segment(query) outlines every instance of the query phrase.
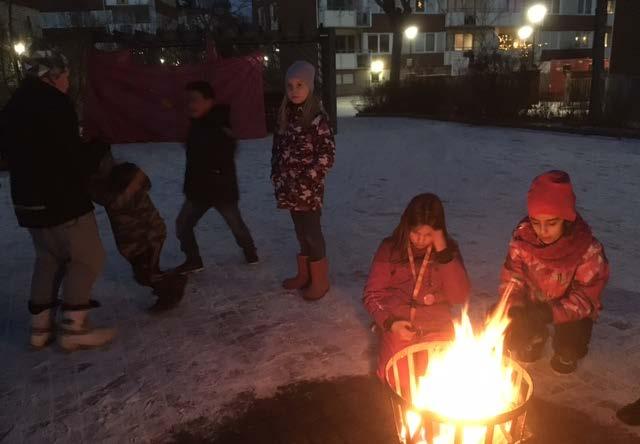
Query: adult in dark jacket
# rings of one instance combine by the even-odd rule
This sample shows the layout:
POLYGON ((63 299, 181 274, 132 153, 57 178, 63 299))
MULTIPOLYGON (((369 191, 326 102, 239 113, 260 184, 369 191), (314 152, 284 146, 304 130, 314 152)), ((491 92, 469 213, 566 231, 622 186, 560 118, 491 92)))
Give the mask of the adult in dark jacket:
POLYGON ((31 345, 38 349, 53 341, 55 312, 59 287, 63 284, 62 320, 58 337, 59 344, 66 350, 102 346, 114 337, 112 329, 96 329, 88 326, 87 311, 97 304, 90 300, 91 290, 102 269, 105 255, 99 235, 91 201, 86 186, 86 168, 76 112, 68 95, 69 77, 66 58, 55 50, 34 51, 25 64, 26 78, 4 109, 5 127, 4 153, 9 163, 13 204, 19 225, 28 229, 33 241, 36 253, 29 306, 32 317, 31 345))
POLYGON ((212 87, 208 82, 200 81, 187 84, 189 114, 192 119, 186 145, 186 169, 184 187, 186 200, 176 221, 177 237, 186 256, 186 262, 177 268, 178 272, 185 274, 203 270, 203 264, 194 232, 195 226, 209 209, 215 208, 225 220, 232 232, 238 245, 242 247, 247 263, 257 263, 258 259, 254 242, 250 232, 242 218, 238 205, 239 197, 235 161, 236 141, 231 130, 228 106, 218 105, 214 107, 214 96, 212 87))

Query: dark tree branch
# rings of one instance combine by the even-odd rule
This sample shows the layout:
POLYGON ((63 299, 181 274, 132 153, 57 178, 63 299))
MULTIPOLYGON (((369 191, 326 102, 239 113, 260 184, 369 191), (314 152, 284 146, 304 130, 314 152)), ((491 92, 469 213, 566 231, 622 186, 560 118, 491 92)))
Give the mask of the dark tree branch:
POLYGON ((600 123, 602 119, 604 87, 603 89, 604 75, 604 58, 605 52, 604 48, 605 40, 605 33, 607 21, 607 0, 597 0, 596 7, 596 12, 594 20, 594 37, 592 53, 592 74, 589 115, 593 123, 600 123))

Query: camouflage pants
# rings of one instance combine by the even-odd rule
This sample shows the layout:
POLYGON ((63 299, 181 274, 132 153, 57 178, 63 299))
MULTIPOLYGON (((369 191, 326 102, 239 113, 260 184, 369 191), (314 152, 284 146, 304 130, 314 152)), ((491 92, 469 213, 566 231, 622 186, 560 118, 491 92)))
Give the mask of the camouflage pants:
POLYGON ((167 235, 165 223, 147 194, 137 202, 135 206, 118 209, 106 208, 118 249, 121 255, 132 265, 135 279, 142 285, 150 285, 154 278, 160 274, 159 265, 160 254, 167 235))

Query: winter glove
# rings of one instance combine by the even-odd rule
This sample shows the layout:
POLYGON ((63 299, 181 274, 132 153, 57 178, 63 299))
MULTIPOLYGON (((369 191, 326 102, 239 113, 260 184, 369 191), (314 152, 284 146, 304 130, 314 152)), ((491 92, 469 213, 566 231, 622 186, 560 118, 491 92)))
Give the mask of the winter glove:
POLYGON ((546 340, 547 334, 546 325, 553 320, 551 309, 548 304, 541 303, 530 305, 526 307, 512 307, 508 313, 512 320, 509 329, 509 348, 512 350, 522 350, 526 349, 532 345, 532 343, 546 340))

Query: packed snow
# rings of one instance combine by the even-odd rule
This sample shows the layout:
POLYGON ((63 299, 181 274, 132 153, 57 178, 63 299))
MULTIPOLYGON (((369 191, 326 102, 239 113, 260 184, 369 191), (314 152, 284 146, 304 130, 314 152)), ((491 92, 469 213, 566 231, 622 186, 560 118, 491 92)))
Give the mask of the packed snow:
MULTIPOLYGON (((250 391, 266 397, 279 386, 302 380, 369 373, 374 367, 376 343, 360 298, 371 258, 380 241, 390 234, 408 200, 418 192, 436 192, 445 202, 449 228, 459 242, 474 288, 472 311, 477 318, 494 298, 510 232, 523 215, 527 188, 532 176, 549 169, 565 169, 572 175, 581 212, 605 245, 613 275, 604 297, 605 309, 595 329, 590 353, 574 376, 554 376, 546 358, 530 367, 538 396, 584 411, 601 423, 614 423, 616 409, 640 396, 640 223, 640 141, 487 127, 400 118, 354 118, 346 115, 339 120, 336 165, 329 175, 323 220, 334 284, 328 297, 316 303, 306 303, 296 294, 283 291, 279 282, 295 268, 296 241, 288 213, 276 210, 269 178, 271 139, 242 141, 237 158, 242 190, 241 207, 259 249, 262 264, 249 268, 220 217, 211 211, 196 230, 207 270, 191 278, 184 301, 176 310, 155 318, 144 311, 153 301, 148 291, 135 284, 125 261, 117 254, 104 209, 97 210, 102 238, 110 257, 93 295, 104 307, 91 313, 95 322, 117 326, 120 335, 107 350, 63 354, 55 346, 40 352, 28 351, 28 298, 33 252, 28 232, 18 227, 11 207, 8 175, 0 172, 0 352, 4 358, 0 371, 0 442, 147 442, 173 426, 204 415, 214 419, 222 407, 239 393, 250 391)), ((152 197, 165 218, 169 233, 163 256, 163 267, 176 266, 182 258, 173 232, 182 197, 184 155, 180 144, 136 144, 114 147, 117 157, 138 163, 153 180, 152 197)), ((347 103, 340 106, 343 115, 352 114, 347 103)))

